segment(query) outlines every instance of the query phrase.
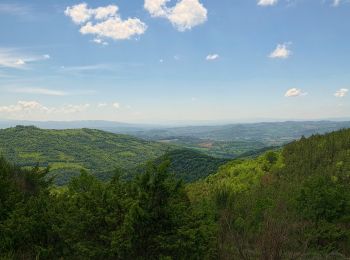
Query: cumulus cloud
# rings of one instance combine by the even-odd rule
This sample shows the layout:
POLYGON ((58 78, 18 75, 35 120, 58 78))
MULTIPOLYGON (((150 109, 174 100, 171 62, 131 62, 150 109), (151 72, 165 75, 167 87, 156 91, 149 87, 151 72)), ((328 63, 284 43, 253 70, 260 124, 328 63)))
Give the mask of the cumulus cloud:
POLYGON ((0 106, 0 113, 13 113, 25 111, 39 110, 40 111, 48 111, 50 110, 46 107, 35 101, 18 101, 17 104, 6 106, 0 106))
POLYGON ((111 18, 102 22, 94 24, 91 22, 89 22, 79 29, 82 34, 92 34, 101 37, 112 38, 110 39, 119 40, 129 39, 133 36, 143 34, 147 28, 145 24, 138 19, 130 18, 124 21, 119 18, 111 18))
POLYGON ((301 89, 293 88, 289 89, 285 94, 285 97, 294 97, 303 96, 307 95, 307 93, 302 91, 301 89))
POLYGON ((109 38, 115 40, 121 40, 130 39, 131 37, 144 34, 147 28, 146 24, 137 18, 130 18, 123 20, 118 12, 119 10, 118 6, 114 5, 110 5, 103 7, 99 7, 94 9, 88 7, 87 3, 83 3, 69 7, 67 7, 65 11, 65 15, 70 17, 74 23, 81 25, 80 33, 85 34, 91 34, 97 36, 93 41, 101 44, 106 45, 106 42, 101 39, 104 38, 109 38))
POLYGON ((170 0, 145 0, 144 4, 144 8, 150 13, 152 17, 160 17, 168 19, 177 30, 182 31, 189 30, 198 25, 205 23, 207 20, 207 9, 197 0, 179 0, 174 7, 168 7, 167 5, 170 0))
POLYGON ((60 107, 47 107, 36 101, 19 101, 15 104, 6 106, 0 106, 0 113, 4 113, 14 115, 23 115, 32 113, 39 114, 66 114, 82 112, 89 108, 90 106, 89 104, 71 105, 73 104, 65 105, 64 105, 60 107))
POLYGON ((290 49, 289 48, 290 43, 286 43, 282 44, 278 44, 276 48, 269 56, 270 58, 277 59, 286 59, 290 57, 292 53, 290 49))
POLYGON ((348 89, 343 88, 338 90, 337 90, 334 95, 335 97, 342 98, 346 96, 349 91, 348 89))
POLYGON ((67 7, 65 11, 65 15, 71 17, 72 21, 77 24, 80 24, 85 22, 89 20, 91 17, 92 16, 91 11, 88 7, 86 3, 82 3, 82 4, 75 5, 70 7, 67 7))
POLYGON ((47 54, 43 55, 37 55, 28 53, 24 53, 23 51, 19 49, 9 48, 0 48, 0 67, 15 68, 19 69, 24 68, 28 65, 28 64, 45 60, 49 59, 51 57, 47 54))
POLYGON ((259 6, 272 6, 278 3, 278 0, 259 0, 258 3, 259 6))
POLYGON ((209 61, 213 61, 219 59, 220 56, 217 54, 210 54, 206 56, 206 60, 209 61))

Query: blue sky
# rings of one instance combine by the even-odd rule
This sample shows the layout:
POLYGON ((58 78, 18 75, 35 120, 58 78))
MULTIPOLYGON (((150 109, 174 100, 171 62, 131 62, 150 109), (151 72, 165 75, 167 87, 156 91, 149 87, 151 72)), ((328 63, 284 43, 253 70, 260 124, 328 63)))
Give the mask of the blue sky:
POLYGON ((57 120, 75 120, 98 119, 129 122, 156 123, 176 121, 236 121, 274 119, 312 119, 350 117, 349 89, 350 47, 350 2, 346 0, 175 0, 150 0, 80 1, 49 0, 45 1, 0 1, 0 119, 57 120))

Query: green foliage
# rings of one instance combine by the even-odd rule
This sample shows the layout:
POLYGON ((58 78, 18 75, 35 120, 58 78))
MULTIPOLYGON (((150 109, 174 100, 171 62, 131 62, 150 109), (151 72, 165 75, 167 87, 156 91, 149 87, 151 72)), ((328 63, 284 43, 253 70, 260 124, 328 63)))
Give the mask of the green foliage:
POLYGON ((195 150, 213 157, 222 158, 230 158, 230 159, 242 156, 244 154, 252 154, 256 151, 263 149, 266 145, 260 141, 250 140, 230 140, 224 141, 208 139, 202 139, 189 136, 190 137, 171 137, 164 139, 153 139, 160 142, 165 143, 172 144, 189 149, 195 150))
POLYGON ((343 130, 322 136, 318 135, 286 145, 281 152, 268 152, 254 160, 234 161, 222 167, 217 174, 209 176, 204 180, 189 185, 188 189, 189 195, 194 204, 210 199, 217 209, 219 230, 219 256, 224 259, 232 257, 239 259, 294 259, 300 257, 307 258, 314 254, 323 259, 332 254, 339 255, 344 258, 350 255, 350 147, 350 130, 343 130))
POLYGON ((120 173, 116 173, 110 182, 106 183, 100 181, 95 177, 84 171, 78 176, 72 179, 65 189, 51 189, 50 183, 46 181, 47 170, 43 172, 36 168, 31 171, 15 167, 0 159, 0 175, 1 185, 5 184, 10 188, 1 190, 1 205, 0 234, 0 258, 19 259, 171 259, 203 259, 215 253, 210 251, 212 240, 216 236, 211 222, 202 214, 193 208, 187 196, 182 181, 176 180, 167 173, 168 162, 163 163, 158 166, 150 165, 146 173, 130 181, 125 181, 120 178, 120 173))
POLYGON ((156 158, 162 155, 171 148, 169 145, 147 141, 125 135, 119 135, 92 129, 58 130, 46 130, 32 127, 16 126, 18 127, 0 130, 0 153, 12 162, 16 162, 19 166, 33 167, 38 163, 40 167, 44 167, 51 166, 50 174, 56 176, 56 184, 62 184, 66 183, 73 177, 79 175, 80 170, 87 170, 94 174, 98 175, 106 180, 110 178, 115 168, 130 169, 137 165, 156 158))
POLYGON ((123 169, 116 170, 110 182, 104 182, 84 169, 63 188, 52 187, 48 174, 48 169, 35 168, 20 168, 0 159, 0 258, 9 259, 239 259, 308 259, 314 257, 325 259, 334 256, 343 260, 350 255, 350 130, 343 130, 322 136, 317 135, 288 144, 280 151, 268 151, 255 159, 233 160, 221 166, 221 161, 191 151, 174 151, 150 163, 134 178, 127 180, 121 177, 126 173, 123 169), (206 177, 187 185, 175 177, 195 178, 210 174, 206 177), (220 167, 214 175, 209 173, 220 167))
MULTIPOLYGON (((161 164, 165 161, 169 161, 168 173, 172 174, 178 178, 183 180, 187 183, 189 182, 193 182, 206 177, 216 172, 220 166, 228 162, 228 160, 219 158, 212 157, 196 151, 188 149, 181 149, 167 152, 166 154, 154 160, 153 163, 157 165, 161 164)), ((143 165, 141 165, 135 169, 133 174, 139 174, 145 172, 147 167, 147 163, 143 165)))

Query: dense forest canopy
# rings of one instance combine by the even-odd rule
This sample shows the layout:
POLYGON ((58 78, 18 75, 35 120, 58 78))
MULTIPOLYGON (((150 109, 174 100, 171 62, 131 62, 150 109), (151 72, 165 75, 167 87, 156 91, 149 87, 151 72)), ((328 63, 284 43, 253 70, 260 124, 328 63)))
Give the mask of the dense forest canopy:
POLYGON ((117 171, 111 181, 103 182, 84 170, 65 187, 56 188, 48 176, 48 170, 39 168, 25 169, 15 166, 3 159, 0 160, 0 257, 4 259, 221 259, 296 259, 325 258, 344 259, 350 256, 350 130, 342 130, 322 136, 317 135, 288 144, 281 150, 267 152, 255 159, 240 159, 231 161, 220 167, 217 172, 201 180, 186 185, 173 174, 169 174, 169 157, 155 164, 150 163, 145 171, 129 181, 119 177, 124 173, 117 171))
POLYGON ((50 130, 40 129, 32 126, 17 126, 17 127, 0 130, 0 154, 2 154, 9 160, 20 166, 27 166, 31 167, 37 164, 41 167, 45 167, 50 166, 50 174, 59 176, 56 181, 59 183, 64 183, 72 177, 79 175, 80 170, 86 170, 97 175, 102 179, 107 179, 111 177, 112 171, 116 168, 127 170, 133 168, 137 165, 157 158, 173 148, 168 145, 144 140, 126 135, 121 135, 90 129, 50 130))

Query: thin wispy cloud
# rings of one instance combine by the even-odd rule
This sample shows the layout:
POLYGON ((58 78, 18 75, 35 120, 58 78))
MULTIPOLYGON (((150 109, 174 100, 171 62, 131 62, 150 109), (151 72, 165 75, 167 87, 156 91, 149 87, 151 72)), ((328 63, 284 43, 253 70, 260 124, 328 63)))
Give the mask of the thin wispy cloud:
POLYGON ((27 67, 26 65, 33 63, 50 59, 50 55, 47 54, 41 55, 29 53, 25 53, 23 50, 12 48, 0 48, 0 67, 5 67, 9 68, 22 69, 27 67))
POLYGON ((149 12, 152 17, 159 17, 164 18, 170 21, 175 28, 180 31, 184 31, 192 29, 194 27, 204 23, 208 20, 207 15, 208 11, 199 0, 181 0, 177 2, 175 6, 171 7, 166 6, 170 0, 145 0, 144 4, 144 8, 149 12))
POLYGON ((26 88, 16 88, 11 91, 11 92, 25 94, 45 95, 52 96, 66 96, 70 94, 64 91, 56 90, 55 90, 44 88, 32 88, 28 87, 26 88))
POLYGON ((89 71, 106 70, 111 70, 112 68, 112 66, 108 64, 93 64, 95 65, 91 65, 73 66, 61 66, 61 71, 70 72, 85 72, 89 71))
POLYGON ((335 7, 340 5, 340 4, 342 0, 333 0, 333 6, 335 6, 335 7))
POLYGON ((147 25, 137 18, 127 18, 124 21, 119 13, 119 7, 115 5, 111 5, 95 8, 89 8, 86 3, 77 4, 77 5, 67 7, 65 11, 65 15, 71 18, 74 23, 81 26, 79 30, 81 34, 90 34, 95 36, 94 42, 97 43, 103 44, 106 42, 102 39, 124 40, 144 34, 147 28, 147 25))
POLYGON ((16 4, 10 3, 0 3, 0 14, 6 14, 19 16, 23 16, 27 15, 31 13, 31 9, 28 6, 16 4))

